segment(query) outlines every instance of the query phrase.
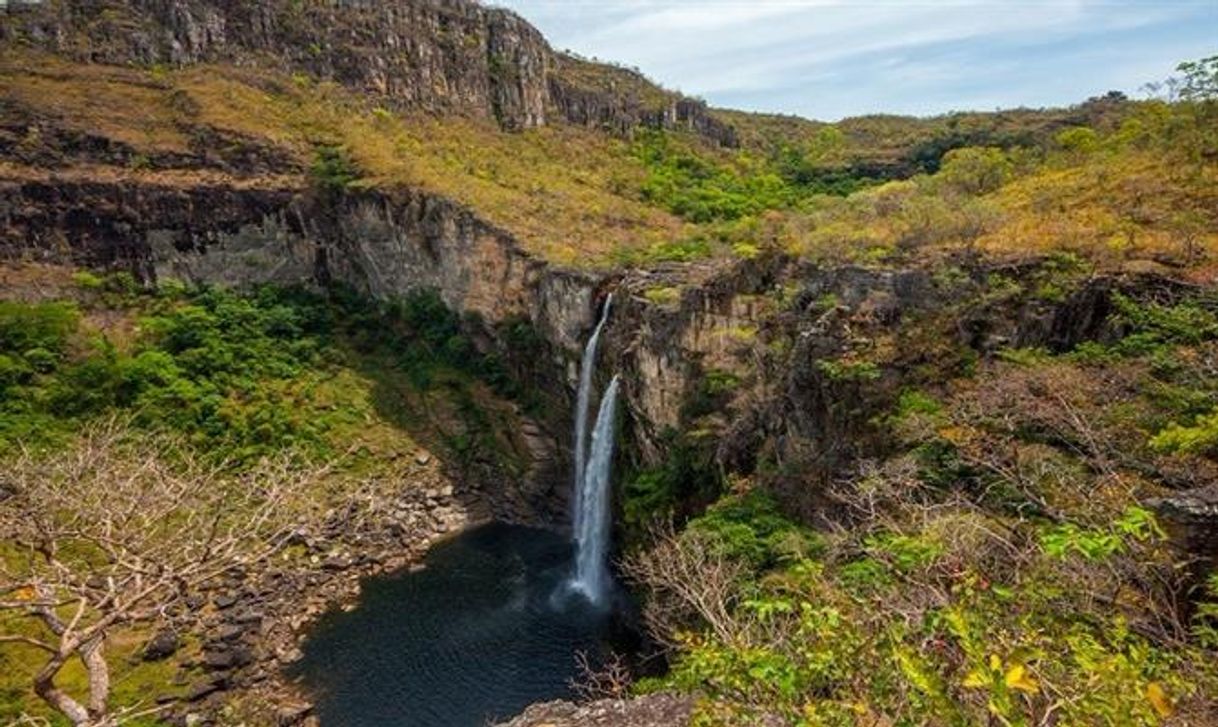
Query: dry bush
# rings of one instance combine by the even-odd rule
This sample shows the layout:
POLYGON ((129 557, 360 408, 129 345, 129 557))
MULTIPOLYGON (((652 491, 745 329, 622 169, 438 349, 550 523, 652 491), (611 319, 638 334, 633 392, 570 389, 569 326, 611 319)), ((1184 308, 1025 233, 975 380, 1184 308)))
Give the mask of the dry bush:
POLYGON ((594 665, 585 652, 580 651, 576 653, 577 668, 580 675, 569 682, 579 701, 592 701, 600 699, 621 699, 629 696, 631 686, 633 682, 633 676, 627 662, 614 651, 602 664, 594 665))
POLYGON ((323 517, 308 496, 325 471, 301 466, 287 455, 265 460, 244 471, 230 472, 225 466, 205 463, 178 441, 130 431, 123 420, 113 419, 89 427, 70 447, 45 457, 25 450, 10 462, 0 480, 0 536, 13 553, 0 571, 0 610, 12 613, 13 632, 0 634, 0 642, 20 643, 43 651, 47 658, 32 687, 41 698, 75 724, 110 724, 114 718, 108 704, 110 677, 104 653, 107 635, 118 627, 135 623, 169 623, 189 617, 183 599, 229 569, 261 563, 286 545, 292 537, 323 517), (55 684, 57 675, 72 658, 79 657, 88 674, 88 703, 82 704, 55 684))
POLYGON ((628 579, 647 589, 649 596, 644 612, 644 618, 651 633, 669 646, 676 646, 675 636, 695 626, 705 626, 720 639, 731 641, 741 628, 733 609, 739 596, 738 589, 745 572, 744 565, 724 555, 714 547, 707 535, 690 529, 678 535, 668 526, 654 529, 651 534, 652 547, 627 558, 622 565, 628 579))

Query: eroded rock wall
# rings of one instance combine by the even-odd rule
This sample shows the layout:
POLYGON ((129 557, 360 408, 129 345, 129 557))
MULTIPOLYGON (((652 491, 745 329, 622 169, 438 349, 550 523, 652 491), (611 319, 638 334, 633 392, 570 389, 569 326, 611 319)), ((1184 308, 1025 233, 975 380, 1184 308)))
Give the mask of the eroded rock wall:
POLYGON ((61 0, 34 2, 27 0, 0 5, 0 51, 5 47, 37 48, 83 62, 145 66, 223 63, 329 79, 397 106, 495 119, 506 129, 526 129, 561 120, 627 134, 638 126, 689 129, 720 145, 735 146, 736 130, 713 117, 704 102, 664 90, 638 75, 629 89, 611 81, 625 71, 604 64, 586 63, 599 85, 578 85, 555 68, 575 61, 552 50, 538 30, 513 12, 467 0, 271 0, 262 3, 232 0, 61 0))
POLYGON ((7 14, 0 12, 0 44, 32 45, 82 61, 114 64, 177 65, 223 62, 289 72, 305 72, 412 107, 496 117, 506 128, 526 128, 544 124, 547 98, 546 69, 551 50, 539 32, 515 13, 462 0, 405 0, 398 2, 375 2, 370 0, 241 2, 233 0, 130 0, 102 3, 85 0, 61 0, 57 2, 14 4, 7 14))

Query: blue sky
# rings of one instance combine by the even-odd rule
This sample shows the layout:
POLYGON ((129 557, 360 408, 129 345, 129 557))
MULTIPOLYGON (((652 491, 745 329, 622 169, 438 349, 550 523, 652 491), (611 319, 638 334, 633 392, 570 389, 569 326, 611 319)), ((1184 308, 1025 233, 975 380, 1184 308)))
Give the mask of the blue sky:
POLYGON ((1178 62, 1218 53, 1218 0, 946 0, 911 2, 896 0, 598 0, 498 0, 494 3, 517 11, 542 30, 555 48, 635 66, 662 85, 705 98, 714 105, 750 110, 789 113, 825 120, 876 112, 925 115, 965 109, 990 110, 1000 107, 1068 105, 1115 88, 1137 96, 1141 85, 1167 77, 1178 62))

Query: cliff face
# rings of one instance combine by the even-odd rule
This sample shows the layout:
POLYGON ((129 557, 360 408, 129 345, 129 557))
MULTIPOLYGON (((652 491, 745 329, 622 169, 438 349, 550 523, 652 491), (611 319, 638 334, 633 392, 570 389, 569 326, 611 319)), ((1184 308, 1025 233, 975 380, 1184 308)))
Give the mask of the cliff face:
POLYGON ((497 117, 506 128, 532 127, 545 123, 547 44, 537 30, 513 13, 459 0, 410 0, 406 2, 291 2, 287 0, 254 3, 210 0, 132 0, 104 3, 69 0, 41 5, 16 5, 0 29, 0 39, 9 44, 29 44, 85 62, 183 65, 220 62, 309 73, 412 107, 497 117))
POLYGON ((691 131, 722 146, 735 147, 740 143, 735 128, 715 117, 705 102, 661 90, 639 73, 630 69, 595 63, 561 53, 553 56, 549 78, 549 97, 557 114, 571 123, 601 128, 620 135, 627 135, 637 127, 680 129, 691 131))
POLYGON ((496 119, 506 129, 536 128, 555 118, 625 134, 637 126, 690 129, 719 144, 736 144, 733 128, 711 117, 705 103, 662 90, 639 75, 629 89, 612 81, 625 70, 579 61, 554 53, 538 30, 512 12, 464 0, 401 0, 393 3, 364 0, 276 0, 255 3, 226 0, 117 0, 102 3, 85 0, 58 0, 54 2, 20 2, 0 9, 0 46, 34 47, 84 62, 153 66, 223 63, 301 73, 330 80, 382 98, 392 105, 496 119), (603 81, 592 84, 576 83, 557 69, 579 63, 603 81), (641 103, 636 87, 643 87, 647 102, 641 103))

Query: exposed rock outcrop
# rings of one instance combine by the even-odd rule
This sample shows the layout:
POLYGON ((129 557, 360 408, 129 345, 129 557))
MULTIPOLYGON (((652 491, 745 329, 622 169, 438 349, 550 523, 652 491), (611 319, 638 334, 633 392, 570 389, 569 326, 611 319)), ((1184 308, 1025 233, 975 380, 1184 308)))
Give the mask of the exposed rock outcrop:
POLYGON ((174 65, 221 62, 312 74, 412 107, 496 117, 506 128, 525 128, 544 124, 547 98, 546 67, 551 51, 538 31, 514 13, 461 0, 409 0, 391 3, 274 0, 254 3, 207 0, 128 0, 105 3, 65 0, 57 3, 15 3, 0 27, 0 41, 7 44, 29 44, 79 60, 111 64, 174 65))
POLYGON ((580 705, 562 701, 549 702, 531 706, 525 712, 500 727, 671 727, 688 723, 693 709, 693 699, 689 696, 659 693, 632 699, 603 699, 580 705))
POLYGON ((284 284, 329 281, 343 282, 380 299, 422 289, 435 289, 452 309, 480 315, 489 325, 511 319, 528 320, 559 350, 578 352, 592 316, 593 277, 552 267, 524 252, 510 235, 486 223, 452 201, 407 189, 353 194, 335 202, 324 202, 289 180, 277 185, 204 180, 190 185, 166 183, 155 177, 132 176, 112 183, 93 179, 48 178, 0 181, 0 249, 6 256, 124 267, 146 280, 170 278, 235 286, 269 282, 284 284))
POLYGON ((615 134, 626 135, 637 127, 656 128, 677 128, 689 130, 722 146, 733 147, 739 144, 738 134, 732 126, 714 117, 705 102, 661 90, 635 70, 595 63, 564 54, 556 54, 552 60, 549 78, 549 95, 551 103, 558 115, 573 123, 605 129, 615 134))
POLYGON ((637 126, 689 129, 720 145, 736 146, 737 136, 733 127, 712 116, 704 102, 662 89, 640 75, 611 66, 581 61, 553 51, 538 30, 513 12, 467 0, 401 0, 392 3, 361 0, 275 0, 253 3, 218 0, 119 0, 103 3, 80 0, 49 2, 16 2, 0 6, 0 46, 34 47, 85 62, 143 66, 224 63, 328 79, 382 99, 390 105, 495 119, 507 130, 538 127, 555 118, 627 134, 637 126), (562 71, 578 64, 586 71, 576 76, 562 71), (617 83, 622 74, 630 76, 629 83, 617 83))
POLYGON ((596 277, 555 268, 523 252, 512 237, 448 200, 408 189, 357 192, 337 199, 322 199, 288 179, 243 181, 203 178, 184 185, 153 175, 128 176, 112 180, 61 176, 6 180, 0 173, 0 257, 126 269, 145 281, 170 279, 235 287, 274 282, 279 285, 341 283, 376 298, 387 299, 422 290, 436 290, 447 306, 463 314, 468 331, 484 350, 493 350, 535 390, 552 416, 526 432, 528 470, 512 490, 522 499, 517 509, 549 513, 562 508, 565 496, 568 385, 593 314, 596 277), (518 339, 527 330, 528 348, 503 332, 511 330, 518 339))

